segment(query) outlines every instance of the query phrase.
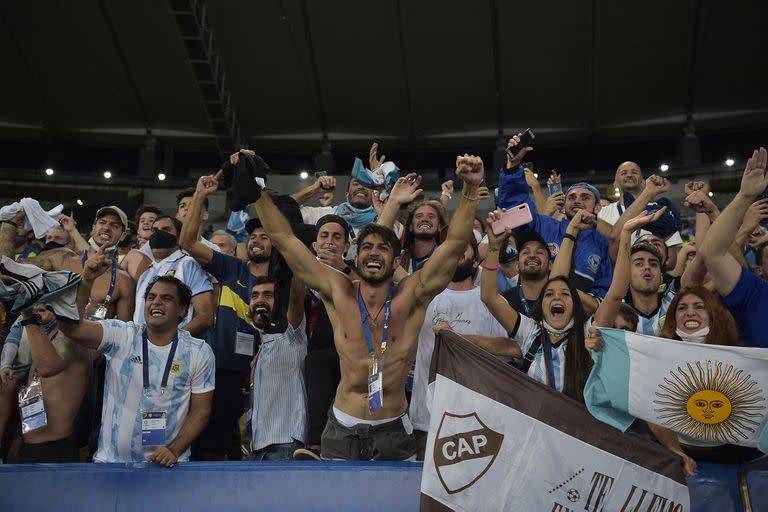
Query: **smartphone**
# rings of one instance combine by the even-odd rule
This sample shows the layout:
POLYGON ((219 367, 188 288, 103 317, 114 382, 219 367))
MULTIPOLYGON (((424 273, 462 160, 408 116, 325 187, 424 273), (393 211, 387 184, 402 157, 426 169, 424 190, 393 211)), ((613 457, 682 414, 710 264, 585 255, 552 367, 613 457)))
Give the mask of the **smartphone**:
POLYGON ((548 191, 550 196, 551 196, 556 193, 561 192, 562 192, 562 183, 558 182, 556 183, 552 183, 548 184, 548 191))
POLYGON ((513 229, 532 222, 532 216, 527 202, 505 211, 500 219, 496 221, 492 224, 492 232, 496 235, 502 234, 507 227, 513 229))
POLYGON ((527 128, 520 136, 520 141, 517 145, 506 150, 508 156, 513 159, 519 151, 526 147, 531 146, 535 138, 535 136, 530 128, 527 128))

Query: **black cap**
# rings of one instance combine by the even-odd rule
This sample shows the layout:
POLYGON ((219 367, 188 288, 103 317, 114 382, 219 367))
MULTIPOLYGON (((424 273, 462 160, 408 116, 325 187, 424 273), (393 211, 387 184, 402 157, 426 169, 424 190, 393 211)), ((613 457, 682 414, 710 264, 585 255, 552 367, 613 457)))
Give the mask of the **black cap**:
POLYGON ((344 230, 348 239, 354 236, 347 221, 342 217, 338 215, 334 214, 328 214, 323 216, 316 222, 315 227, 318 232, 322 226, 328 223, 336 223, 340 225, 344 230))
POLYGON ((253 218, 249 220, 248 220, 245 226, 246 233, 250 236, 254 229, 263 227, 261 220, 258 218, 253 218))
POLYGON ((514 235, 517 243, 517 249, 519 254, 525 244, 531 242, 537 242, 543 246, 546 250, 548 254, 549 259, 552 260, 552 254, 549 245, 538 232, 531 230, 520 233, 514 235))

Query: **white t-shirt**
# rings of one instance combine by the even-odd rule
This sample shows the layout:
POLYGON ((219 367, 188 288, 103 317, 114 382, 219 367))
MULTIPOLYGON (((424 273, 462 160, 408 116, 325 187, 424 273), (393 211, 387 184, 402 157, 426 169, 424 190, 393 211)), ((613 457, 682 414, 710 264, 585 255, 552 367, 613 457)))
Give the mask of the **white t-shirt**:
MULTIPOLYGON (((141 414, 143 393, 142 335, 144 326, 117 320, 102 320, 103 336, 98 350, 104 354, 107 360, 101 425, 98 450, 94 456, 95 462, 142 462, 156 447, 142 446, 142 423, 141 414)), ((161 395, 159 391, 171 345, 159 347, 148 341, 149 379, 153 409, 166 411, 166 445, 175 439, 189 412, 192 393, 200 394, 212 391, 215 385, 215 363, 212 349, 202 340, 192 337, 187 331, 179 330, 179 341, 169 375, 167 391, 161 395)), ((179 461, 187 461, 190 453, 188 449, 179 457, 179 461)))
MULTIPOLYGON (((601 208, 601 209, 598 213, 598 218, 613 226, 619 219, 625 208, 622 208, 618 201, 601 208)), ((666 247, 673 247, 683 244, 683 239, 678 230, 665 240, 666 247)), ((636 230, 634 237, 637 238, 650 233, 648 230, 636 230)))
POLYGON ((409 414, 415 429, 425 431, 429 429, 432 394, 428 389, 429 370, 434 349, 435 337, 432 327, 439 323, 448 322, 454 331, 460 334, 468 334, 488 336, 507 336, 506 331, 490 312, 480 299, 480 288, 477 287, 467 291, 445 290, 434 298, 427 308, 423 325, 419 334, 412 393, 409 414))

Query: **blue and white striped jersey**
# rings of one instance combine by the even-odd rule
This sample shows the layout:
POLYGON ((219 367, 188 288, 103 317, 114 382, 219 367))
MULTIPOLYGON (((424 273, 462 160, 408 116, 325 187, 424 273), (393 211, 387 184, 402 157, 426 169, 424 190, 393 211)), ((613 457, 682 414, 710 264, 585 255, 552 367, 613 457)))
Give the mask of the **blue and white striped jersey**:
MULTIPOLYGON (((107 361, 101 426, 98 449, 94 457, 95 462, 141 462, 155 449, 142 446, 141 412, 143 392, 142 337, 144 326, 117 320, 102 320, 103 338, 98 350, 105 354, 107 361)), ((153 409, 167 411, 166 444, 170 443, 177 435, 189 412, 192 394, 202 394, 213 390, 215 386, 215 364, 212 349, 202 340, 192 337, 187 331, 179 330, 179 340, 168 380, 168 387, 163 395, 159 393, 162 377, 171 346, 155 346, 149 338, 148 348, 149 368, 149 384, 153 399, 153 409)), ((178 461, 187 461, 190 453, 188 448, 178 461)))

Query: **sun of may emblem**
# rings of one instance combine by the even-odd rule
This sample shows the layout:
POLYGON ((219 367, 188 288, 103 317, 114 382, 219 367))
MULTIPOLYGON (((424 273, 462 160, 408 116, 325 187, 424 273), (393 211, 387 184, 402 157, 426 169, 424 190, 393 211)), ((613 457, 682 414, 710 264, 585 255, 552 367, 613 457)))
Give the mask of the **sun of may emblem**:
POLYGON ((729 364, 707 360, 704 366, 700 360, 694 366, 688 362, 685 368, 680 366, 670 372, 655 394, 657 398, 654 402, 662 407, 655 409, 663 425, 689 436, 706 441, 729 442, 738 442, 748 438, 762 422, 766 400, 763 393, 751 375, 729 364))

